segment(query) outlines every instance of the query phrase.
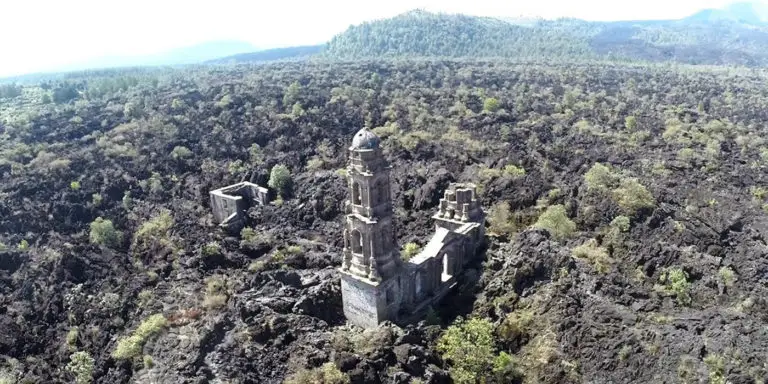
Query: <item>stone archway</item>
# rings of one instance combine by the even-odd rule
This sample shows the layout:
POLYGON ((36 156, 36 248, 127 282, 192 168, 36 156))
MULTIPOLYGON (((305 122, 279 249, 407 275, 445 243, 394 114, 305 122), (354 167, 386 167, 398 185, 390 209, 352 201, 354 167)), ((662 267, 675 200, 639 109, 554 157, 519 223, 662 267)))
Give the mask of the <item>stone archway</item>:
POLYGON ((351 252, 355 254, 363 254, 363 242, 362 235, 359 230, 355 229, 350 232, 350 242, 351 252))

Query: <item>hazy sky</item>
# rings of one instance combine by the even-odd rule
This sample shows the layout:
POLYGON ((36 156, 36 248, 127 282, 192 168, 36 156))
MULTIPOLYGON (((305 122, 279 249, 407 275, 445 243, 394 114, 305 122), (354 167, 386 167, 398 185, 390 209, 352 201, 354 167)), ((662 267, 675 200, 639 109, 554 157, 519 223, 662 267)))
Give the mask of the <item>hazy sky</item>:
POLYGON ((233 39, 246 41, 263 48, 321 43, 350 26, 366 20, 389 17, 416 8, 447 12, 486 16, 541 16, 546 18, 573 17, 591 20, 659 19, 684 17, 704 8, 722 7, 730 0, 655 0, 633 1, 599 0, 484 0, 381 0, 377 1, 345 0, 222 0, 207 1, 189 0, 0 0, 0 76, 41 71, 98 57, 113 55, 119 56, 147 54, 212 40, 233 39))

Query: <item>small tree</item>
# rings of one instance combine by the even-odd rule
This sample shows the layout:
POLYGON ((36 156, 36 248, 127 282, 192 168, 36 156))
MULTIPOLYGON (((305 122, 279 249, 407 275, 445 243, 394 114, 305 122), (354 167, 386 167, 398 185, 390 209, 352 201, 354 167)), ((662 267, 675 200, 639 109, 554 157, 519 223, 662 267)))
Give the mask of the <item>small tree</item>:
POLYGON ((175 160, 183 160, 188 158, 192 156, 193 154, 191 150, 184 146, 175 146, 171 153, 171 157, 175 160))
POLYGON ((554 205, 549 207, 543 212, 533 227, 546 229, 558 240, 569 237, 576 229, 576 224, 568 217, 564 205, 554 205))
POLYGON ((619 206, 627 212, 633 214, 640 209, 653 208, 656 203, 652 194, 635 178, 626 178, 621 180, 619 187, 613 191, 613 196, 619 206))
POLYGON ((488 112, 495 112, 500 109, 500 104, 497 98, 490 97, 486 98, 483 105, 483 109, 488 112))
POLYGON ((625 120, 625 126, 627 130, 633 131, 636 129, 637 125, 637 121, 635 116, 627 116, 625 120))
POLYGON ((493 325, 488 319, 474 318, 466 321, 460 319, 453 325, 447 328, 438 341, 437 348, 444 360, 448 361, 451 366, 449 371, 455 383, 464 384, 473 384, 484 378, 492 371, 496 355, 496 349, 493 332, 493 325))
POLYGON ((122 240, 122 233, 115 229, 112 222, 101 217, 99 217, 90 224, 90 243, 111 247, 119 245, 122 240))
POLYGON ((70 354, 70 360, 65 369, 76 377, 74 381, 77 384, 90 384, 93 378, 92 378, 94 367, 94 360, 88 352, 81 351, 70 354))
POLYGON ((276 190, 281 197, 285 195, 289 189, 292 182, 292 179, 290 171, 287 166, 282 164, 278 164, 271 169, 270 178, 268 182, 268 186, 276 190))

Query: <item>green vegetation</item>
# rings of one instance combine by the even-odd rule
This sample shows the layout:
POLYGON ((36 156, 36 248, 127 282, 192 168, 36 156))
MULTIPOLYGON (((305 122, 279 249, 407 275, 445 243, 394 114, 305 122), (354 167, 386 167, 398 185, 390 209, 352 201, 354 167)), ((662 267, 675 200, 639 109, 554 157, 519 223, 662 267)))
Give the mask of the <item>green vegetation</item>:
POLYGON ((519 177, 525 176, 526 172, 524 168, 516 166, 512 164, 508 164, 510 165, 505 166, 504 171, 503 169, 504 174, 514 178, 519 177))
POLYGON ((76 191, 80 189, 81 187, 81 186, 80 182, 76 181, 72 181, 70 184, 70 189, 76 191))
POLYGON ((614 188, 617 184, 621 176, 616 174, 607 166, 600 163, 595 163, 585 175, 584 178, 588 189, 590 190, 603 191, 614 188))
POLYGON ((136 250, 140 250, 145 249, 154 244, 167 244, 170 230, 174 224, 174 220, 169 210, 162 210, 159 214, 143 224, 139 227, 138 231, 134 234, 133 245, 136 250))
POLYGON ((723 357, 719 355, 715 354, 709 354, 704 358, 704 362, 708 368, 708 372, 709 384, 726 384, 725 367, 725 361, 723 357))
POLYGON ((75 348, 77 345, 78 338, 79 334, 79 330, 78 327, 71 327, 67 334, 66 339, 67 346, 71 348, 75 348))
POLYGON ((203 306, 212 310, 219 309, 225 306, 228 299, 228 295, 226 289, 226 280, 221 276, 216 275, 210 277, 205 280, 206 285, 205 296, 203 306))
POLYGON ((182 160, 190 158, 193 154, 191 150, 190 151, 187 147, 181 146, 175 146, 171 153, 171 157, 175 160, 182 160))
POLYGON ((610 191, 613 199, 627 214, 632 215, 642 209, 653 208, 656 203, 652 194, 639 182, 637 178, 627 177, 607 166, 600 163, 595 163, 585 175, 584 179, 588 190, 600 193, 610 191))
POLYGON ((762 34, 747 35, 752 29, 751 25, 736 23, 711 24, 706 29, 694 21, 677 22, 673 21, 650 24, 627 22, 589 22, 575 19, 543 20, 525 26, 492 18, 432 13, 416 10, 392 18, 374 21, 351 27, 345 32, 333 38, 324 52, 325 57, 348 59, 394 57, 458 57, 511 58, 524 61, 581 61, 591 59, 604 59, 634 61, 675 61, 699 64, 742 64, 739 58, 748 57, 764 65, 768 59, 768 39, 762 34), (692 48, 684 54, 670 58, 659 56, 658 51, 672 46, 683 46, 692 48))
POLYGON ((70 362, 66 365, 66 370, 74 375, 76 384, 90 384, 92 381, 94 366, 94 360, 88 352, 80 351, 70 355, 70 362))
POLYGON ((328 362, 321 366, 321 367, 309 370, 303 369, 291 375, 285 379, 284 384, 348 384, 350 381, 349 377, 347 376, 338 369, 334 363, 328 362))
POLYGON ((633 214, 641 209, 652 208, 655 206, 655 200, 652 194, 641 184, 634 178, 626 178, 621 180, 619 187, 613 191, 613 197, 622 209, 629 214, 633 214))
POLYGON ((99 217, 90 224, 90 233, 89 237, 92 244, 95 244, 110 247, 118 246, 122 241, 122 233, 115 229, 112 222, 101 217, 99 217))
POLYGON ((514 233, 515 227, 511 220, 510 206, 508 202, 501 202, 492 206, 489 211, 487 219, 490 225, 489 229, 491 234, 504 235, 508 235, 514 233))
POLYGON ((727 266, 723 266, 718 271, 718 280, 722 283, 724 287, 728 288, 732 287, 736 280, 735 271, 734 273, 733 269, 727 266))
POLYGON ((669 268, 662 271, 658 280, 664 285, 658 288, 664 292, 675 296, 679 304, 687 306, 691 304, 692 299, 690 295, 690 283, 688 280, 688 275, 682 268, 669 268))
POLYGON ((564 205, 554 205, 548 207, 539 217, 533 227, 545 229, 556 239, 561 240, 569 237, 576 231, 576 225, 568 216, 564 205))
POLYGON ((495 98, 490 97, 485 99, 483 106, 483 110, 489 112, 495 112, 499 110, 500 106, 500 105, 499 101, 495 98))
POLYGON ((409 260, 416 255, 421 251, 421 247, 418 244, 414 243, 407 243, 403 246, 402 255, 402 259, 405 261, 409 260))
POLYGON ((271 171, 270 176, 268 183, 269 187, 277 191, 277 192, 281 197, 285 197, 286 192, 288 191, 291 185, 292 181, 291 174, 289 170, 285 165, 280 164, 273 167, 271 171))
POLYGON ((167 326, 167 319, 161 314, 155 314, 144 320, 133 333, 131 336, 126 337, 119 339, 116 348, 112 353, 112 357, 116 359, 123 360, 131 359, 142 354, 142 350, 144 345, 150 337, 159 333, 167 326))
POLYGON ((504 382, 512 377, 520 377, 519 373, 514 367, 515 362, 509 354, 496 352, 497 347, 494 339, 492 323, 486 319, 475 318, 467 320, 459 319, 452 325, 448 327, 438 340, 437 349, 441 354, 443 359, 449 362, 451 378, 458 384, 471 384, 479 382, 485 382, 487 378, 495 378, 504 382))
POLYGON ((203 256, 209 257, 210 256, 215 256, 221 254, 221 247, 218 242, 214 241, 212 241, 202 246, 202 250, 201 251, 203 256))
POLYGON ((598 245, 597 239, 591 239, 571 251, 574 258, 585 260, 593 266, 597 272, 604 274, 608 273, 613 262, 606 249, 598 245))

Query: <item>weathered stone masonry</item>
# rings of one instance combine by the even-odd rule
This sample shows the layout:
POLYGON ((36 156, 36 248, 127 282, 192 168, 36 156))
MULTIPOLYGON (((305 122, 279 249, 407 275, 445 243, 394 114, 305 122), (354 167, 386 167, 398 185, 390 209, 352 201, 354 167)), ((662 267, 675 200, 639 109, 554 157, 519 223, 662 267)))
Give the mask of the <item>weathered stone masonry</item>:
POLYGON ((234 233, 238 232, 245 226, 246 218, 245 214, 248 209, 255 204, 263 205, 269 203, 268 189, 259 186, 249 182, 243 182, 236 184, 210 191, 210 202, 214 218, 219 225, 230 233, 234 233))
POLYGON ((379 138, 369 130, 363 128, 355 136, 349 149, 348 182, 350 197, 345 206, 345 220, 343 262, 341 270, 344 313, 350 323, 363 327, 374 327, 385 320, 406 321, 445 296, 456 283, 456 278, 477 253, 484 240, 484 214, 475 195, 475 186, 471 184, 451 184, 440 202, 439 210, 433 217, 436 223, 436 232, 421 252, 408 261, 401 260, 395 239, 390 182, 390 169, 381 152, 379 138))

